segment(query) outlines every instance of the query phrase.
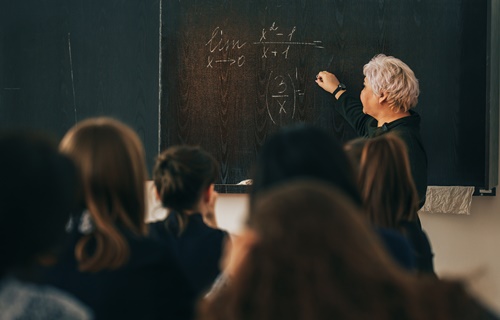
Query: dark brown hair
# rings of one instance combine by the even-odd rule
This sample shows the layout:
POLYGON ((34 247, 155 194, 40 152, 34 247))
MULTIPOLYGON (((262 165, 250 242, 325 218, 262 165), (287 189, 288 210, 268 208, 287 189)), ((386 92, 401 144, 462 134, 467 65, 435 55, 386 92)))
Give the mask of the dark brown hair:
POLYGON ((361 197, 358 190, 352 165, 349 161, 341 145, 332 135, 320 128, 305 124, 298 124, 283 128, 269 137, 260 150, 255 169, 254 179, 250 195, 250 205, 258 193, 283 182, 299 178, 306 178, 317 179, 337 187, 359 205, 361 205, 361 197))
POLYGON ((218 167, 214 158, 199 146, 173 146, 164 151, 157 157, 153 172, 153 178, 159 196, 164 207, 171 209, 174 213, 178 215, 180 228, 179 233, 183 232, 187 218, 183 211, 192 209, 198 202, 202 194, 202 192, 215 182, 218 172, 218 167))
POLYGON ((269 190, 257 197, 248 226, 257 233, 258 239, 251 248, 243 266, 225 289, 200 304, 199 320, 266 320, 285 319, 289 320, 356 319, 416 319, 476 319, 481 311, 458 283, 437 282, 433 279, 418 279, 397 267, 385 252, 376 235, 367 224, 351 201, 347 200, 339 190, 325 184, 311 181, 295 181, 269 190))
POLYGON ((145 182, 147 178, 143 146, 138 136, 131 128, 116 120, 108 118, 95 118, 81 121, 67 133, 60 144, 60 150, 74 160, 80 172, 82 199, 92 218, 95 228, 92 233, 84 236, 79 240, 75 249, 75 253, 81 271, 91 271, 95 272, 105 269, 116 269, 125 264, 129 256, 129 249, 127 241, 120 231, 119 226, 138 235, 146 235, 145 216, 146 209, 145 196, 145 182), (91 254, 87 247, 93 239, 96 244, 96 248, 91 254))
POLYGON ((71 160, 57 151, 57 144, 44 135, 37 132, 16 132, 0 132, 0 149, 3 153, 0 157, 0 275, 8 269, 16 267, 23 267, 35 261, 37 257, 50 253, 57 247, 58 250, 64 239, 65 226, 69 219, 70 213, 76 206, 76 194, 77 176, 76 169, 71 160))
POLYGON ((349 142, 345 145, 345 149, 358 170, 358 183, 364 203, 366 213, 374 225, 381 227, 399 229, 402 221, 415 221, 417 217, 419 198, 412 176, 405 143, 396 134, 388 133, 377 137, 368 139, 357 139, 349 142))

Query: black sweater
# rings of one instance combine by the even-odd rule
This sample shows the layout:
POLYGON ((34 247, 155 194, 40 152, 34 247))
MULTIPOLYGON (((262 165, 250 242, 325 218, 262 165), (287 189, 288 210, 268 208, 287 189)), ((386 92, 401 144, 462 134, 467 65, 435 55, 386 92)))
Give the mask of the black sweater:
POLYGON ((218 229, 214 229, 204 224, 201 214, 193 214, 189 216, 186 227, 183 232, 179 235, 179 226, 176 214, 172 212, 165 220, 149 224, 150 236, 154 239, 158 240, 173 248, 182 268, 196 293, 198 297, 203 296, 210 288, 221 271, 220 266, 220 261, 222 256, 224 244, 229 235, 226 232, 218 229))
POLYGON ((355 130, 359 136, 370 138, 378 136, 388 132, 394 132, 404 141, 407 147, 412 174, 419 196, 420 202, 419 206, 422 207, 425 201, 427 186, 427 156, 420 134, 420 123, 421 119, 418 113, 410 109, 410 116, 406 117, 387 123, 378 128, 378 121, 369 115, 363 113, 363 107, 360 100, 352 97, 345 93, 340 96, 335 108, 355 130))
POLYGON ((172 248, 166 245, 145 237, 140 237, 132 234, 124 228, 118 227, 128 243, 130 251, 129 261, 123 266, 115 270, 104 270, 97 272, 82 272, 78 270, 78 263, 75 257, 75 248, 82 235, 75 223, 70 232, 70 240, 56 265, 40 269, 41 282, 54 286, 72 294, 92 309, 96 319, 168 319, 186 320, 191 319, 194 312, 195 294, 179 264, 172 248))

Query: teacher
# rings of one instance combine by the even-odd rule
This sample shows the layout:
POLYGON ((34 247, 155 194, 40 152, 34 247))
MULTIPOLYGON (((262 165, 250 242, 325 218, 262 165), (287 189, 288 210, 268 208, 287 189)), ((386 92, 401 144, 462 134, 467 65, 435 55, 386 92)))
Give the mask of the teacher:
POLYGON ((419 204, 421 208, 425 201, 427 186, 427 158, 420 134, 420 123, 421 119, 418 113, 412 110, 417 104, 419 93, 419 83, 412 70, 403 62, 395 57, 379 54, 374 57, 363 67, 364 81, 364 86, 359 98, 348 95, 346 85, 340 82, 334 74, 326 71, 319 72, 315 80, 318 85, 326 91, 332 94, 336 104, 336 109, 356 131, 359 136, 368 137, 375 137, 391 131, 399 135, 406 144, 413 178, 418 191, 420 202, 419 204))

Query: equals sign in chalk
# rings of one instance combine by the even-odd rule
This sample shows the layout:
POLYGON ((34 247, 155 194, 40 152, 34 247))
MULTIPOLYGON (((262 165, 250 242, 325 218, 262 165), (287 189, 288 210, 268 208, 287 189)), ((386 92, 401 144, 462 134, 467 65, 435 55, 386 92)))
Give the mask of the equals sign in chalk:
POLYGON ((316 48, 318 48, 323 49, 324 47, 322 45, 322 41, 313 41, 315 49, 316 48))

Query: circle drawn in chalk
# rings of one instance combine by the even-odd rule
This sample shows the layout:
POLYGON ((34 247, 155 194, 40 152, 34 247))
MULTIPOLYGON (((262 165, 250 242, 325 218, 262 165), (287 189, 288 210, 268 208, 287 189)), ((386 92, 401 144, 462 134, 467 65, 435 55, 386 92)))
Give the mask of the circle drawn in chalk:
POLYGON ((288 119, 293 120, 294 119, 296 107, 296 94, 295 85, 290 75, 278 75, 273 77, 273 72, 271 71, 268 79, 266 91, 266 106, 268 114, 272 122, 277 125, 277 119, 284 120, 288 119))

